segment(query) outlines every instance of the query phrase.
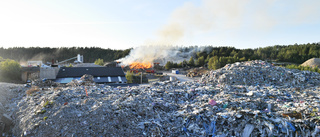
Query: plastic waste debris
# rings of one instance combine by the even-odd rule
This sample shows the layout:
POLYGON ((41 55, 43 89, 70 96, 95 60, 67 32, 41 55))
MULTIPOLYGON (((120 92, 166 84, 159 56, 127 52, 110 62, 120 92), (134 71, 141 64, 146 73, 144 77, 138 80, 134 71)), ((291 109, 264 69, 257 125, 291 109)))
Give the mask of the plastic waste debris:
POLYGON ((249 137, 252 132, 254 128, 254 125, 250 124, 246 124, 245 128, 244 128, 242 133, 242 137, 249 137))
MULTIPOLYGON (((92 83, 81 84, 86 78, 79 80, 77 84, 72 84, 55 87, 40 87, 30 95, 26 95, 26 91, 32 87, 13 87, 14 93, 10 100, 0 96, 4 111, 0 111, 7 114, 12 120, 13 126, 11 133, 15 136, 32 136, 37 137, 49 135, 62 136, 220 136, 242 136, 246 137, 255 136, 319 136, 320 113, 318 108, 320 104, 320 74, 311 72, 294 70, 278 67, 263 61, 248 61, 228 64, 222 68, 214 71, 210 71, 202 76, 201 81, 189 81, 185 82, 171 81, 154 82, 149 85, 127 86, 129 85, 115 86, 92 83), (50 103, 44 107, 45 102, 50 103), (43 120, 44 116, 48 119, 43 120)), ((7 87, 8 93, 12 90, 7 87)))
POLYGON ((217 102, 215 100, 211 99, 209 102, 209 104, 213 106, 217 105, 217 102))

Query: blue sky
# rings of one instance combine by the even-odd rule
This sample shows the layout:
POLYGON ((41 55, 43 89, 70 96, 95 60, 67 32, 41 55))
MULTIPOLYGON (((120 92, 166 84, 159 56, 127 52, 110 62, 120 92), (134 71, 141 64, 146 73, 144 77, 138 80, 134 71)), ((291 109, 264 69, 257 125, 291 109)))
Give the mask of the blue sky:
POLYGON ((254 48, 267 46, 292 44, 299 43, 320 42, 320 1, 316 0, 200 0, 119 0, 115 1, 107 0, 96 0, 92 1, 86 0, 57 0, 53 1, 35 0, 22 1, 12 0, 0 1, 0 47, 28 47, 32 46, 49 47, 57 47, 90 46, 115 49, 123 49, 148 45, 152 45, 205 46, 209 45, 216 46, 232 46, 238 48, 254 48))

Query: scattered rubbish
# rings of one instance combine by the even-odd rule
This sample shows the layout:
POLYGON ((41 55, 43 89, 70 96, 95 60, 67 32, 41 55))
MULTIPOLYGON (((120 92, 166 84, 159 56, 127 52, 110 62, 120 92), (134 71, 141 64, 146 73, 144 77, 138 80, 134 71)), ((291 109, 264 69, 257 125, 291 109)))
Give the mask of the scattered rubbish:
MULTIPOLYGON (((112 86, 90 82, 90 76, 86 76, 75 84, 71 84, 57 88, 53 87, 41 88, 26 97, 25 92, 33 87, 23 87, 23 92, 12 99, 9 104, 1 102, 6 110, 4 111, 11 119, 13 126, 11 132, 15 136, 32 136, 36 137, 52 135, 57 136, 213 136, 217 137, 228 136, 241 136, 245 137, 258 136, 319 136, 320 128, 319 124, 320 120, 319 102, 320 96, 320 74, 312 72, 295 70, 278 67, 263 61, 256 61, 239 62, 227 65, 220 69, 213 71, 209 71, 203 75, 200 81, 187 82, 171 81, 154 82, 149 85, 131 86, 112 86), (78 84, 82 81, 88 81, 83 84, 78 84)), ((0 120, 0 131, 2 126, 0 120)))
POLYGON ((249 137, 252 132, 254 128, 254 125, 250 124, 246 124, 245 128, 243 130, 242 137, 249 137))
POLYGON ((299 119, 302 119, 302 114, 300 113, 283 113, 282 116, 287 117, 299 119))
POLYGON ((52 86, 56 87, 60 85, 60 84, 53 81, 52 80, 44 79, 40 80, 42 79, 35 79, 31 81, 31 83, 33 86, 44 87, 51 87, 52 86))
POLYGON ((213 106, 217 105, 217 102, 212 99, 212 100, 209 101, 209 104, 213 106))

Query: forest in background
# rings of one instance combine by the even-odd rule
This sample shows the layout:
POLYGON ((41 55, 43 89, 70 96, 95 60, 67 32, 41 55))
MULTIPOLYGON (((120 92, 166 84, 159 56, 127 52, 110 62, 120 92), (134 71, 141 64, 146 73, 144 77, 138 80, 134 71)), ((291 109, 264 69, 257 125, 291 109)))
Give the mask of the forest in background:
POLYGON ((93 62, 98 58, 102 59, 107 62, 124 57, 129 54, 129 53, 131 49, 121 50, 108 49, 104 49, 96 47, 69 47, 71 48, 65 47, 58 48, 40 47, 31 47, 27 48, 23 47, 15 47, 11 48, 0 48, 0 55, 1 57, 7 59, 11 59, 20 62, 24 62, 32 60, 32 61, 36 61, 51 62, 53 58, 55 60, 62 61, 77 56, 77 54, 80 54, 84 56, 84 62, 93 62))
MULTIPOLYGON (((177 63, 169 62, 166 63, 165 68, 167 69, 183 67, 199 67, 203 66, 214 70, 222 67, 230 63, 241 61, 256 60, 256 59, 268 61, 284 62, 288 62, 293 65, 284 66, 291 69, 309 70, 320 73, 320 69, 316 68, 298 66, 302 63, 311 58, 320 58, 320 43, 306 43, 308 44, 280 45, 251 49, 237 49, 233 47, 221 47, 205 46, 203 51, 194 53, 189 60, 185 60, 177 63)), ((20 63, 30 60, 36 61, 51 62, 52 59, 62 61, 74 57, 78 54, 84 55, 84 62, 94 62, 102 65, 106 62, 108 62, 125 57, 129 54, 131 49, 121 50, 105 49, 94 47, 90 47, 52 48, 46 47, 42 48, 38 47, 32 47, 28 48, 20 47, 15 47, 11 48, 0 48, 0 81, 19 81, 21 69, 20 63)), ((181 52, 186 52, 191 51, 197 46, 192 46, 188 47, 180 48, 181 52)))
MULTIPOLYGON (((227 64, 236 62, 240 61, 257 60, 261 60, 277 62, 287 62, 290 64, 300 64, 311 58, 320 58, 320 43, 308 43, 306 44, 282 45, 269 46, 267 47, 252 49, 237 49, 233 47, 214 47, 210 46, 204 47, 207 49, 202 52, 198 52, 189 59, 179 63, 167 62, 165 66, 166 69, 184 67, 187 65, 192 67, 195 66, 206 66, 210 69, 217 69, 222 67, 227 64)), ((191 49, 193 47, 189 47, 184 50, 191 49)))
MULTIPOLYGON (((197 66, 203 66, 207 63, 210 68, 209 60, 212 65, 212 62, 216 62, 217 68, 222 67, 227 63, 232 63, 238 61, 256 60, 254 59, 283 62, 288 62, 296 64, 300 64, 309 59, 314 57, 319 59, 320 55, 320 43, 308 43, 306 44, 282 45, 269 46, 261 48, 251 49, 237 49, 233 47, 221 47, 205 46, 205 50, 202 52, 198 52, 193 55, 192 59, 180 63, 176 63, 168 62, 174 67, 178 67, 182 65, 197 66)), ((117 59, 122 58, 128 55, 131 49, 121 50, 110 49, 106 49, 95 47, 63 47, 59 48, 39 47, 28 47, 30 48, 20 47, 4 48, 0 47, 0 56, 5 59, 11 59, 20 62, 31 60, 35 61, 40 60, 44 62, 49 62, 53 59, 61 61, 74 57, 78 54, 84 55, 84 62, 94 62, 98 59, 103 59, 104 62, 108 62, 113 61, 117 59)), ((196 46, 188 46, 190 47, 181 48, 181 52, 191 50, 196 46)))

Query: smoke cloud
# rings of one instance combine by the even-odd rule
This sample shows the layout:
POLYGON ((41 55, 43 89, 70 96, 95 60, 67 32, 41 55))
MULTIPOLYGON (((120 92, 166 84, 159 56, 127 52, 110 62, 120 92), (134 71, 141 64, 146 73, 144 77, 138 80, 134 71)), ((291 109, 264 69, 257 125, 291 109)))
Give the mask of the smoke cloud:
POLYGON ((176 63, 181 62, 185 60, 189 60, 191 56, 196 56, 196 53, 202 51, 211 51, 211 47, 196 47, 198 46, 192 47, 188 47, 160 46, 142 46, 131 50, 131 51, 128 56, 119 60, 124 65, 129 65, 133 62, 152 63, 159 63, 164 66, 167 61, 171 61, 176 63))
POLYGON ((129 65, 133 62, 137 62, 152 63, 157 62, 163 65, 168 61, 176 62, 180 62, 184 60, 189 60, 191 56, 195 56, 196 52, 199 52, 209 48, 207 47, 189 47, 187 51, 182 47, 173 46, 183 38, 187 36, 191 36, 198 32, 206 32, 218 27, 222 27, 231 28, 237 26, 238 24, 237 20, 239 16, 243 11, 242 7, 244 2, 240 2, 237 0, 223 1, 219 1, 219 5, 216 4, 217 0, 213 1, 209 0, 203 0, 201 5, 197 6, 192 3, 188 2, 178 8, 173 12, 169 18, 168 23, 158 30, 157 29, 156 34, 157 38, 153 40, 149 40, 145 42, 145 46, 135 47, 137 48, 132 49, 128 56, 119 60, 125 65, 129 65))
MULTIPOLYGON (((301 23, 301 18, 305 22, 312 22, 316 18, 308 18, 312 16, 318 16, 319 10, 318 5, 319 7, 320 2, 308 0, 303 2, 299 1, 293 1, 267 0, 255 1, 257 0, 202 0, 199 6, 189 2, 187 2, 180 7, 173 11, 169 18, 167 23, 163 27, 156 31, 156 39, 147 41, 144 46, 134 48, 127 57, 120 59, 124 65, 128 65, 132 62, 136 61, 141 62, 147 62, 151 63, 155 62, 159 62, 163 64, 167 61, 179 62, 190 58, 189 52, 182 53, 180 48, 175 47, 169 45, 175 45, 177 43, 182 43, 187 38, 191 38, 198 33, 215 33, 229 31, 236 32, 240 29, 253 29, 259 31, 267 31, 278 25, 289 25, 301 23), (164 45, 168 45, 170 46, 162 46, 164 45)), ((202 50, 206 48, 197 48, 189 50, 193 52, 202 50)))

